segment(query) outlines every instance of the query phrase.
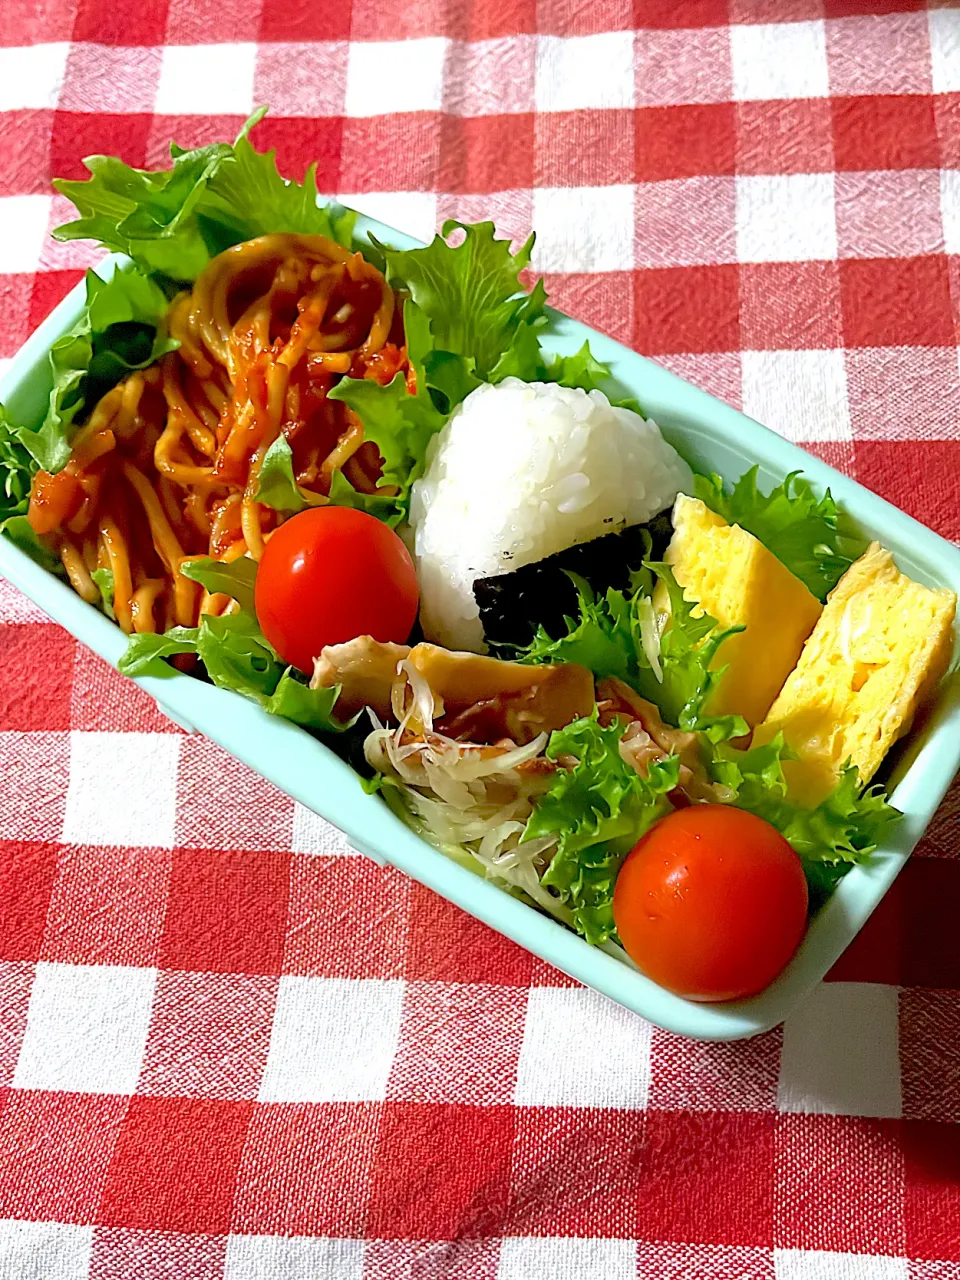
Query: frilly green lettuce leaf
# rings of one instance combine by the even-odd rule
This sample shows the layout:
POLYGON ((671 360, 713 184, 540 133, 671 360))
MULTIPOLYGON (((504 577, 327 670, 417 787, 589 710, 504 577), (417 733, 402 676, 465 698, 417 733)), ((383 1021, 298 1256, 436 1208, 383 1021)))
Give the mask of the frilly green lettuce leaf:
POLYGON ((91 577, 100 592, 102 611, 112 620, 116 621, 114 609, 115 579, 113 571, 107 568, 98 568, 92 572, 91 577))
POLYGON ((256 153, 247 135, 264 116, 266 108, 261 108, 248 119, 234 144, 218 143, 188 151, 171 144, 172 167, 157 172, 135 169, 110 156, 92 156, 84 161, 92 177, 82 181, 56 180, 54 186, 74 204, 82 217, 57 229, 53 234, 60 240, 90 239, 131 258, 144 273, 183 282, 192 281, 213 257, 234 244, 272 232, 321 234, 349 246, 356 215, 338 205, 318 206, 314 165, 308 169, 302 184, 282 179, 277 170, 274 152, 256 153))
POLYGON ((615 935, 612 905, 615 880, 624 857, 631 847, 670 806, 666 797, 678 784, 679 760, 673 756, 652 764, 646 777, 639 774, 622 760, 618 748, 623 726, 619 721, 604 729, 595 713, 551 734, 546 753, 551 759, 562 761, 549 790, 539 798, 521 839, 525 841, 555 833, 559 838, 558 848, 542 878, 542 883, 555 889, 563 902, 571 907, 575 927, 589 943, 601 943, 615 935))
POLYGON ((602 388, 611 375, 609 367, 595 358, 590 349, 589 344, 586 340, 580 349, 572 355, 564 356, 557 356, 544 367, 543 380, 572 388, 578 388, 588 391, 602 388))
POLYGON ((528 294, 520 283, 520 273, 529 266, 534 235, 514 254, 509 240, 496 238, 493 222, 465 224, 450 219, 427 248, 400 251, 378 244, 390 283, 407 291, 430 325, 430 348, 426 356, 426 383, 445 394, 451 409, 481 382, 497 383, 510 376, 527 381, 546 381, 589 390, 600 388, 611 375, 608 367, 594 358, 587 343, 570 356, 550 356, 541 349, 540 336, 546 324, 546 290, 539 279, 528 294), (454 247, 447 240, 456 231, 463 231, 463 241, 454 247))
POLYGON ((347 722, 336 719, 335 708, 340 691, 339 686, 312 689, 288 668, 283 674, 273 692, 263 705, 268 712, 280 716, 315 732, 340 733, 353 725, 360 716, 356 715, 347 722))
POLYGON ((211 681, 219 688, 232 690, 256 701, 267 711, 281 716, 313 731, 340 733, 357 720, 339 721, 334 714, 340 687, 311 690, 302 674, 282 663, 262 634, 255 618, 242 611, 217 618, 202 617, 196 651, 211 681))
POLYGON ((759 468, 755 466, 742 476, 728 493, 719 475, 695 476, 695 495, 729 523, 738 525, 754 535, 822 601, 849 566, 866 548, 866 540, 860 536, 828 490, 818 498, 809 482, 799 472, 793 473, 766 495, 760 492, 757 481, 759 468))
POLYGON ((0 532, 48 572, 62 573, 59 560, 45 542, 36 535, 26 516, 32 479, 37 469, 37 463, 19 440, 18 431, 0 404, 0 532))
POLYGON ((304 509, 306 500, 297 483, 293 470, 293 451, 282 433, 269 447, 263 458, 257 480, 257 487, 253 496, 256 501, 280 512, 298 512, 304 509))
POLYGON ((519 328, 542 324, 545 294, 542 287, 529 294, 520 286, 519 273, 528 266, 534 239, 533 234, 515 255, 508 240, 496 240, 492 221, 469 225, 448 219, 430 245, 420 249, 398 250, 380 244, 389 284, 405 289, 430 322, 435 349, 472 358, 476 375, 483 381, 513 343, 519 328), (452 247, 446 240, 457 229, 464 233, 463 243, 452 247))
POLYGON ((168 302, 163 290, 132 268, 119 268, 106 282, 91 270, 86 273, 86 304, 75 327, 56 341, 50 351, 53 385, 46 417, 36 430, 21 425, 13 428, 16 437, 42 470, 59 472, 69 461, 74 423, 130 371, 147 367, 178 345, 165 332, 163 325, 168 302))
MULTIPOLYGON (((670 618, 660 638, 659 662, 663 679, 659 679, 649 665, 638 668, 636 688, 642 695, 657 705, 666 721, 686 730, 701 729, 715 733, 716 722, 704 716, 703 709, 725 669, 711 667, 725 639, 745 629, 740 626, 721 628, 709 614, 696 614, 695 606, 686 600, 669 566, 663 563, 650 563, 648 567, 664 585, 670 597, 670 618)), ((736 730, 738 735, 748 733, 748 725, 739 717, 724 717, 719 725, 720 733, 736 730)))
POLYGON ((541 624, 530 645, 516 653, 517 660, 531 664, 568 662, 586 666, 598 680, 612 675, 632 685, 636 682, 640 663, 645 661, 640 635, 640 625, 636 607, 639 600, 611 587, 599 599, 585 580, 574 574, 568 574, 577 589, 579 614, 577 619, 567 618, 568 633, 564 636, 552 639, 541 624))
POLYGON ((260 702, 270 697, 276 688, 284 668, 264 636, 254 616, 243 611, 216 617, 205 615, 200 619, 197 653, 203 663, 210 679, 217 687, 237 691, 260 702))
POLYGON ((598 390, 604 393, 614 407, 627 409, 645 418, 645 412, 636 398, 619 394, 616 386, 612 381, 611 367, 595 358, 587 340, 580 349, 568 356, 556 356, 547 361, 540 376, 542 380, 571 388, 578 388, 588 392, 598 390))
POLYGON ((94 155, 83 160, 91 178, 80 181, 54 179, 54 186, 74 204, 81 217, 54 230, 54 237, 60 241, 95 240, 111 251, 128 255, 144 273, 184 281, 193 280, 215 254, 233 243, 234 230, 225 233, 216 222, 208 227, 197 216, 197 206, 213 174, 231 153, 230 144, 218 143, 190 151, 177 151, 170 169, 152 172, 131 168, 114 156, 94 155))
MULTIPOLYGON (((239 136, 231 151, 211 176, 205 198, 200 201, 199 210, 201 217, 209 220, 219 217, 229 226, 231 217, 236 218, 241 240, 278 232, 305 235, 322 235, 345 247, 350 247, 357 214, 334 202, 320 204, 316 180, 316 163, 308 165, 302 184, 283 178, 278 173, 275 150, 259 153, 249 141, 248 130, 239 136)), ((256 115, 252 119, 251 129, 259 121, 256 115)))
POLYGON ((474 360, 459 354, 435 350, 427 350, 422 358, 421 369, 424 383, 433 395, 434 402, 442 414, 450 413, 473 391, 483 384, 474 374, 474 360))
POLYGON ((44 569, 58 575, 62 573, 61 564, 58 558, 34 531, 26 515, 14 515, 0 522, 0 531, 22 551, 44 569))
POLYGON ((197 557, 182 563, 181 570, 184 576, 198 583, 211 593, 222 593, 237 601, 242 611, 251 615, 255 613, 254 595, 257 570, 257 562, 246 556, 242 556, 228 563, 209 557, 197 557))
POLYGON ((285 513, 298 513, 310 506, 326 505, 326 499, 319 495, 302 490, 297 483, 293 469, 293 455, 291 447, 282 433, 269 447, 263 459, 258 477, 258 486, 254 496, 255 500, 278 511, 285 513))
POLYGON ((800 806, 790 800, 782 762, 793 757, 781 734, 768 743, 742 751, 724 742, 705 748, 712 779, 732 789, 731 803, 764 819, 780 831, 800 856, 808 879, 813 908, 819 905, 845 873, 875 850, 902 815, 887 800, 880 787, 861 789, 857 768, 847 765, 834 792, 813 809, 800 806))
POLYGON ((405 374, 399 371, 390 383, 384 386, 372 380, 344 378, 329 393, 329 398, 343 401, 355 412, 363 425, 364 437, 377 445, 383 464, 381 484, 397 487, 398 493, 393 501, 393 512, 398 518, 408 510, 410 487, 423 472, 429 442, 445 423, 446 415, 437 406, 430 392, 424 362, 431 350, 430 324, 424 312, 409 299, 404 306, 404 323, 409 361, 414 370, 417 388, 413 394, 409 391, 405 374))
POLYGON ((310 507, 333 505, 350 507, 371 514, 389 524, 395 525, 401 517, 395 497, 382 494, 369 494, 358 492, 340 470, 334 471, 328 498, 306 490, 298 485, 294 474, 292 449, 282 434, 274 441, 265 454, 258 479, 258 487, 254 496, 257 501, 286 514, 296 514, 310 507))
POLYGON ((695 615, 666 564, 648 564, 644 574, 638 575, 632 595, 612 588, 597 599, 586 582, 572 575, 579 594, 579 617, 567 620, 568 635, 553 640, 541 626, 530 645, 516 656, 521 663, 572 662, 586 666, 598 678, 616 676, 658 707, 664 720, 685 729, 701 729, 713 737, 741 736, 749 731, 745 722, 738 716, 715 718, 705 716, 702 709, 724 668, 709 669, 725 638, 743 628, 720 628, 708 614, 695 615), (669 623, 659 640, 659 678, 644 649, 641 615, 642 602, 649 597, 651 572, 661 579, 669 592, 672 612, 669 623))
MULTIPOLYGON (((496 384, 508 377, 516 377, 524 381, 540 381, 588 391, 609 389, 607 385, 611 376, 610 367, 595 358, 587 341, 571 355, 550 355, 540 346, 540 325, 524 325, 519 328, 513 343, 501 356, 487 380, 496 384)), ((611 402, 617 405, 627 405, 614 397, 611 402)), ((538 281, 534 293, 542 289, 542 281, 538 281)), ((634 407, 636 403, 631 401, 629 407, 634 407)))
POLYGON ((32 478, 37 469, 36 463, 20 441, 17 428, 0 404, 0 522, 12 516, 25 515, 28 508, 32 478))
POLYGON ((332 475, 329 499, 331 504, 360 510, 381 520, 394 528, 401 520, 402 514, 397 498, 379 493, 367 494, 357 490, 338 469, 332 475))
POLYGON ((126 649, 118 663, 119 672, 130 677, 161 677, 170 676, 173 670, 165 659, 180 655, 196 655, 200 628, 176 627, 162 634, 152 633, 129 635, 126 649))
POLYGON ((364 427, 364 437, 377 445, 383 462, 382 484, 396 486, 399 492, 397 502, 405 510, 411 486, 423 471, 427 445, 443 423, 442 416, 430 405, 426 405, 408 392, 404 373, 398 372, 390 383, 384 386, 368 379, 344 379, 328 393, 330 398, 344 401, 357 415, 364 427))
POLYGON ((184 564, 184 574, 205 586, 209 591, 227 593, 241 605, 239 611, 216 617, 203 615, 197 628, 175 628, 162 635, 136 635, 129 637, 127 650, 118 664, 122 673, 131 676, 160 676, 172 674, 166 659, 176 655, 193 654, 201 661, 211 682, 219 688, 231 690, 251 699, 267 710, 314 732, 341 733, 355 723, 356 717, 344 723, 334 715, 340 687, 311 690, 304 676, 282 662, 261 631, 254 612, 255 562, 244 557, 226 564, 207 558, 199 558, 184 564))

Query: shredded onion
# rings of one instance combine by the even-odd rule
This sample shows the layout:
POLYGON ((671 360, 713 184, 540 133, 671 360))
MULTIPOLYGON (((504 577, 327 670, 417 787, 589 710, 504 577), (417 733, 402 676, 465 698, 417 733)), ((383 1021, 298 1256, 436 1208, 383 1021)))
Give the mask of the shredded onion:
POLYGON ((543 756, 549 735, 543 733, 522 748, 508 743, 486 746, 459 742, 433 730, 433 696, 422 676, 405 661, 399 667, 409 682, 409 696, 397 681, 392 704, 400 723, 396 729, 385 728, 372 714, 373 729, 364 741, 366 761, 396 785, 410 814, 422 824, 426 833, 441 846, 455 845, 473 857, 488 877, 519 890, 556 917, 569 924, 569 912, 540 880, 558 841, 554 835, 521 843, 521 838, 537 797, 549 787, 553 768, 543 756), (418 720, 425 725, 422 734, 412 728, 418 720))
POLYGON ((401 732, 409 726, 427 732, 432 731, 435 710, 443 711, 442 705, 436 709, 434 695, 426 679, 408 659, 404 659, 397 665, 397 675, 391 691, 391 705, 394 716, 400 724, 401 732))
POLYGON ((663 676, 660 660, 660 635, 651 597, 644 596, 638 601, 637 612, 640 626, 641 644, 645 655, 658 682, 663 683, 663 676))

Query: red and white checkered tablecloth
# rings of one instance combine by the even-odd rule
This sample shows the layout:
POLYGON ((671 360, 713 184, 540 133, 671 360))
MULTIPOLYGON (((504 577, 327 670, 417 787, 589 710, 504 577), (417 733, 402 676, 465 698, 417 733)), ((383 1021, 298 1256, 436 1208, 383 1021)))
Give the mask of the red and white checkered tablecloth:
MULTIPOLYGON (((398 874, 353 855, 334 831, 203 740, 186 735, 9 587, 0 591, 0 1249, 1 1280, 813 1280, 958 1280, 960 1269, 960 795, 956 791, 877 915, 825 983, 781 1031, 727 1047, 687 1042, 659 1031, 569 981, 398 874)), ((535 260, 557 305, 668 365, 839 466, 946 535, 960 540, 960 10, 908 0, 338 0, 0 0, 0 359, 8 358, 95 255, 46 236, 70 211, 49 189, 50 175, 81 176, 80 156, 108 151, 136 165, 159 165, 172 135, 184 146, 232 136, 255 102, 274 107, 259 133, 291 174, 318 159, 320 187, 423 236, 447 216, 490 217, 509 233, 539 232, 535 260)))

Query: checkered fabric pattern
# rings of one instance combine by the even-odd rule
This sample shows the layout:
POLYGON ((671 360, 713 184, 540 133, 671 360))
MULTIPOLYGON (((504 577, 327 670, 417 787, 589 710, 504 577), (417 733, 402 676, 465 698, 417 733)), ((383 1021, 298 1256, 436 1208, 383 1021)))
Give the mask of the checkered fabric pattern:
MULTIPOLYGON (((955 791, 893 890, 828 980, 782 1029, 745 1044, 700 1045, 665 1034, 569 981, 398 874, 355 856, 334 831, 205 741, 178 732, 151 704, 8 587, 0 588, 0 1269, 2 1280, 853 1280, 957 1280, 960 1275, 960 795, 955 791)), ((0 359, 8 358, 96 255, 46 236, 70 211, 48 186, 51 174, 81 177, 80 156, 108 151, 135 165, 159 164, 172 135, 185 146, 232 135, 255 102, 274 106, 259 135, 292 174, 316 157, 320 186, 404 229, 427 236, 445 216, 494 217, 504 232, 539 235, 535 258, 556 304, 724 397, 849 472, 951 539, 960 539, 960 10, 908 0, 350 0, 312 5, 296 0, 1 0, 0 22, 0 359)))

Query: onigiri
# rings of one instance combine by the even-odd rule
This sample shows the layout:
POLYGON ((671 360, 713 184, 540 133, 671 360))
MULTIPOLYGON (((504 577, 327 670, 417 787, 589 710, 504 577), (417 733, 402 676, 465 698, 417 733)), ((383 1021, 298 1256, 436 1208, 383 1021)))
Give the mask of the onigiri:
POLYGON ((424 476, 413 485, 410 515, 421 594, 421 625, 427 639, 455 650, 486 651, 473 585, 476 578, 507 572, 615 530, 646 522, 672 504, 678 492, 692 490, 691 469, 664 439, 655 423, 628 409, 613 407, 604 393, 508 378, 496 385, 483 385, 468 395, 430 444, 424 476))

